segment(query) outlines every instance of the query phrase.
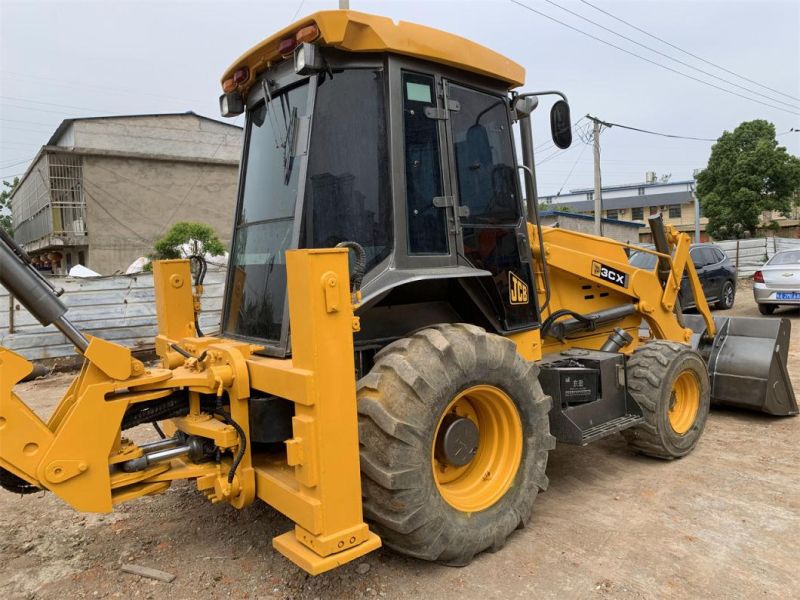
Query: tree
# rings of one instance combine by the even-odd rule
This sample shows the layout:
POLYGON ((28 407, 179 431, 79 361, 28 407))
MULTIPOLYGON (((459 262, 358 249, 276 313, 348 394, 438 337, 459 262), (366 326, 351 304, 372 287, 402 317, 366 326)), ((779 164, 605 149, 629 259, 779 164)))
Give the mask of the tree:
POLYGON ((774 125, 764 120, 755 120, 741 123, 733 132, 725 131, 713 146, 708 166, 697 175, 697 193, 705 216, 709 219, 708 230, 711 235, 721 239, 754 234, 759 224, 759 216, 766 211, 776 211, 784 214, 790 212, 794 196, 800 188, 800 159, 789 154, 785 147, 778 146, 774 125))
POLYGON ((569 212, 573 212, 572 208, 567 204, 558 203, 550 202, 539 202, 539 212, 554 211, 569 212))
POLYGON ((13 192, 19 183, 19 177, 15 177, 11 183, 8 181, 3 181, 2 189, 0 189, 0 227, 6 230, 9 234, 13 234, 13 227, 10 203, 10 197, 13 192))
POLYGON ((205 255, 217 256, 225 254, 225 247, 211 226, 195 222, 178 222, 160 239, 154 245, 155 253, 150 257, 155 260, 164 259, 176 259, 192 255, 204 256, 205 255))

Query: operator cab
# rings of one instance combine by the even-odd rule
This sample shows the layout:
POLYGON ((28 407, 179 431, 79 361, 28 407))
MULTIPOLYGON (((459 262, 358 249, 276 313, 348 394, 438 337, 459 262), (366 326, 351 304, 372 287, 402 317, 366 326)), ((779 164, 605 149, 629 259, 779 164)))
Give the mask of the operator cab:
MULTIPOLYGON (((287 58, 253 75, 248 67, 232 71, 235 88, 220 98, 224 115, 246 112, 245 138, 223 322, 223 335, 264 344, 266 353, 284 357, 289 351, 285 251, 295 248, 331 248, 342 242, 355 242, 363 248, 366 262, 359 313, 363 330, 356 336, 356 348, 376 348, 432 323, 471 322, 504 334, 539 326, 527 226, 512 131, 514 94, 508 91, 517 82, 395 52, 351 52, 323 43, 336 36, 325 29, 324 14, 340 14, 340 10, 310 16, 313 24, 299 29, 293 45, 281 39, 287 58), (235 83, 236 78, 247 78, 247 87, 235 83)), ((385 23, 370 22, 373 29, 386 38, 385 23)), ((238 61, 246 63, 266 42, 238 61)))

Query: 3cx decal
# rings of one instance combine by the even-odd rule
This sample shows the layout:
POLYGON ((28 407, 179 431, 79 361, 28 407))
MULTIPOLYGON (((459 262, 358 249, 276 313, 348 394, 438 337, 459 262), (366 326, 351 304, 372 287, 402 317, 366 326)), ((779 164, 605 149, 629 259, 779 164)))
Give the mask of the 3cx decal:
POLYGON ((510 304, 514 305, 527 304, 529 301, 529 289, 527 283, 511 271, 509 271, 509 298, 510 304))
POLYGON ((628 288, 628 274, 624 272, 602 264, 596 261, 592 261, 592 275, 599 278, 624 288, 628 288))

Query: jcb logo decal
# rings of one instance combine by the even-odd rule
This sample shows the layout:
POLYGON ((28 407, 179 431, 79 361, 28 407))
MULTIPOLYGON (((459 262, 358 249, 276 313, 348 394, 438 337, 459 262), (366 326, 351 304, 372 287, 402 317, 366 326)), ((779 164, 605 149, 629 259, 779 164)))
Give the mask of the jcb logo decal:
POLYGON ((599 278, 627 289, 628 283, 628 275, 624 272, 620 271, 608 266, 602 264, 596 261, 592 261, 592 275, 599 278))
POLYGON ((509 295, 510 303, 513 305, 527 304, 529 301, 529 289, 527 283, 511 271, 509 271, 509 295))

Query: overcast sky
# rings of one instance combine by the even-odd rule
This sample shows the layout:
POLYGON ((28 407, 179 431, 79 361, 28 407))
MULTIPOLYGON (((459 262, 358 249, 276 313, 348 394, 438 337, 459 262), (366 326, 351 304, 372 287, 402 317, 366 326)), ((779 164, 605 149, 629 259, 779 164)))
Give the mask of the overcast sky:
MULTIPOLYGON (((687 51, 778 91, 772 91, 705 64, 630 28, 582 2, 571 0, 519 0, 539 11, 628 50, 712 84, 758 99, 757 103, 726 93, 623 53, 506 0, 482 1, 351 1, 351 8, 443 29, 477 41, 521 63, 527 70, 526 90, 560 89, 569 96, 574 122, 587 112, 612 122, 679 135, 714 138, 745 120, 760 118, 773 122, 780 134, 799 127, 800 93, 800 1, 634 1, 589 0, 595 5, 687 51), (671 61, 561 10, 557 5, 750 90, 746 91, 671 61), (788 113, 759 103, 783 107, 788 113)), ((322 2, 293 0, 248 2, 160 0, 156 2, 53 2, 0 0, 0 178, 21 174, 62 119, 81 116, 192 111, 218 119, 219 75, 246 49, 289 23, 293 17, 337 6, 336 0, 322 2)), ((645 170, 672 174, 673 180, 691 178, 692 170, 706 165, 711 142, 668 139, 612 128, 601 135, 603 184, 643 182, 645 170)), ((563 155, 544 145, 549 140, 547 104, 537 110, 534 134, 538 152, 540 195, 592 185, 592 150, 578 139, 563 155)), ((800 154, 800 133, 787 133, 777 138, 794 154, 800 154)))

